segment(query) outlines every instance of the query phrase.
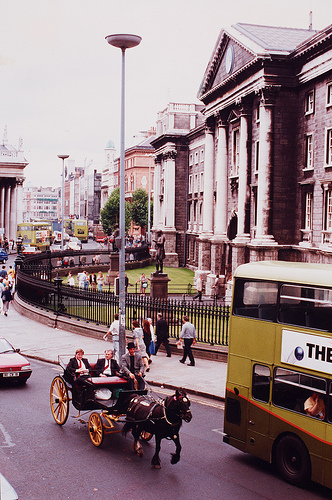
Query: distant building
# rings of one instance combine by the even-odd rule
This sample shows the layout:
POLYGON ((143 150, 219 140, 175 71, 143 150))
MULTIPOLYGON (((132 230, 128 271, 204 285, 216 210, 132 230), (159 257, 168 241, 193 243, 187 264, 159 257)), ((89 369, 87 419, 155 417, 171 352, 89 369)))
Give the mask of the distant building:
MULTIPOLYGON (((195 157, 196 151, 200 154, 201 145, 204 151, 203 118, 201 112, 204 106, 200 105, 179 103, 170 103, 162 112, 158 113, 156 136, 151 143, 155 150, 154 200, 153 207, 153 231, 162 230, 166 238, 165 249, 166 253, 165 266, 186 266, 186 234, 188 226, 188 188, 192 191, 194 187, 189 188, 188 183, 189 177, 188 166, 189 153, 195 157), (200 130, 198 137, 189 134, 194 130, 200 130), (188 147, 189 137, 191 137, 192 144, 188 147)), ((198 162, 199 168, 203 165, 198 162)))
POLYGON ((7 128, 5 128, 2 144, 0 144, 0 240, 7 236, 8 240, 16 239, 17 223, 23 220, 23 183, 25 179, 24 174, 24 170, 28 163, 23 154, 23 142, 21 138, 17 149, 12 146, 8 145, 7 134, 7 128))
POLYGON ((61 192, 60 188, 42 187, 23 187, 23 219, 17 222, 28 222, 43 219, 57 220, 61 211, 61 192))
POLYGON ((114 143, 111 139, 107 144, 105 148, 105 164, 102 172, 101 187, 101 208, 103 208, 107 201, 112 191, 117 187, 118 183, 118 166, 115 162, 115 156, 116 152, 114 143))

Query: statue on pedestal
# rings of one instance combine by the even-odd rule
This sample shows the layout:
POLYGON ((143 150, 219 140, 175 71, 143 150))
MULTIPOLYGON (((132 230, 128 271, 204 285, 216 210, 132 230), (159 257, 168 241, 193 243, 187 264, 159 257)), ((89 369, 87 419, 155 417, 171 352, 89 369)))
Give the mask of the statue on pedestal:
POLYGON ((158 231, 157 232, 157 239, 153 240, 156 246, 156 274, 163 273, 163 261, 165 258, 165 236, 164 236, 162 231, 160 230, 158 231))

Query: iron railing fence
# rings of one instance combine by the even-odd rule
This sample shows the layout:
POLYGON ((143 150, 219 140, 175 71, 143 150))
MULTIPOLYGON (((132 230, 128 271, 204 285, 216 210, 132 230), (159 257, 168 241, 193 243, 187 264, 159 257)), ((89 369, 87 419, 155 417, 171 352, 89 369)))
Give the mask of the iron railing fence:
MULTIPOLYGON (((118 309, 118 297, 113 292, 108 290, 101 292, 74 288, 62 283, 62 279, 58 277, 51 279, 51 268, 47 265, 35 265, 23 266, 17 270, 17 282, 16 287, 18 295, 27 302, 68 317, 78 318, 84 321, 105 325, 110 325, 114 318, 114 314, 118 309)), ((130 330, 134 319, 142 320, 147 317, 151 317, 155 325, 157 313, 161 312, 169 325, 170 337, 177 338, 180 334, 183 316, 187 315, 196 328, 198 337, 198 341, 215 345, 228 345, 229 306, 217 304, 208 305, 186 301, 184 296, 181 300, 173 298, 162 300, 132 293, 126 295, 126 329, 130 330)))

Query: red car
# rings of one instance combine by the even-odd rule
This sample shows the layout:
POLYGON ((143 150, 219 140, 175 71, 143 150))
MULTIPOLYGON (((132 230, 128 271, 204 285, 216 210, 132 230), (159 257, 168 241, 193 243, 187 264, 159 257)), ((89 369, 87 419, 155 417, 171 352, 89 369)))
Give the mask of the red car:
POLYGON ((20 354, 20 350, 15 348, 4 338, 0 336, 0 381, 9 380, 17 381, 22 384, 26 383, 32 372, 31 366, 29 362, 20 354))

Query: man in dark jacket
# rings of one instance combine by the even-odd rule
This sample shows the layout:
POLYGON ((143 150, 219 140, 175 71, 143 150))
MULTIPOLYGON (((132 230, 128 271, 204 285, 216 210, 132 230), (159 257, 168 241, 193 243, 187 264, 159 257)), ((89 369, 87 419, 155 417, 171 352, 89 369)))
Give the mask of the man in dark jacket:
POLYGON ((8 284, 3 291, 1 295, 1 296, 3 303, 3 307, 4 315, 7 316, 8 311, 10 302, 14 299, 13 298, 10 290, 8 284))
POLYGON ((135 345, 133 342, 129 342, 127 347, 128 353, 122 356, 121 365, 120 376, 127 378, 130 384, 130 388, 136 390, 145 389, 145 383, 143 378, 144 368, 142 357, 139 352, 135 351, 135 345))
POLYGON ((66 380, 71 381, 85 379, 91 374, 92 368, 87 359, 83 357, 84 353, 83 349, 77 349, 74 357, 70 359, 65 370, 64 376, 66 380))
POLYGON ((157 313, 157 320, 156 325, 155 332, 157 339, 157 341, 155 347, 155 354, 157 354, 157 352, 161 344, 163 344, 166 350, 167 356, 167 357, 171 357, 171 353, 168 339, 169 337, 169 330, 168 325, 165 319, 163 318, 161 313, 157 313))
POLYGON ((113 351, 110 349, 106 350, 105 351, 105 357, 103 358, 99 358, 96 363, 94 370, 95 376, 108 377, 117 375, 119 370, 119 367, 115 359, 113 359, 113 351))

